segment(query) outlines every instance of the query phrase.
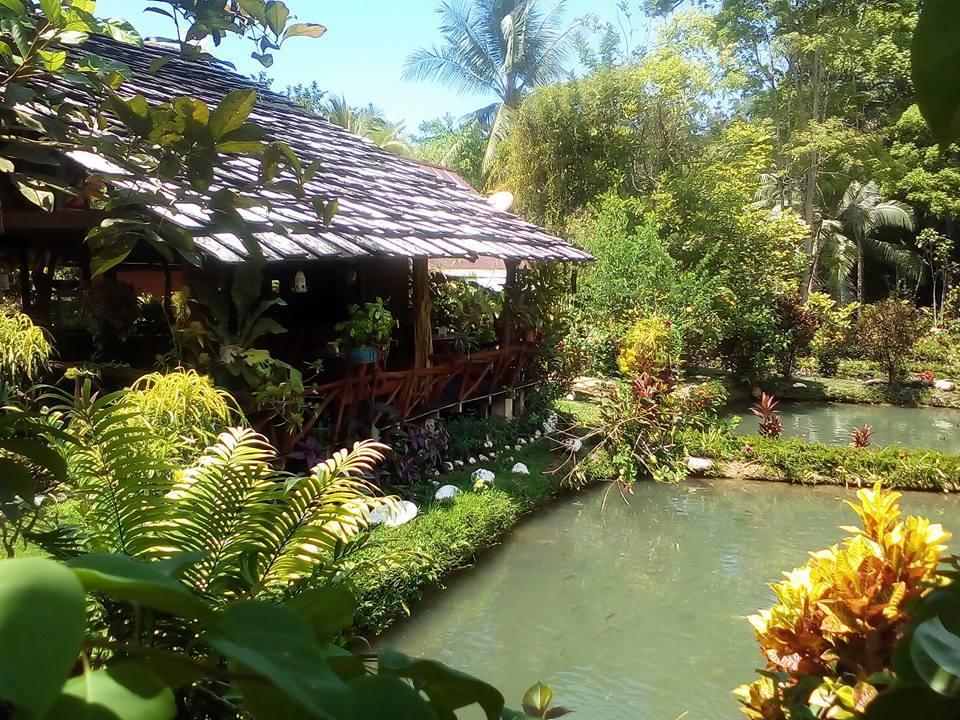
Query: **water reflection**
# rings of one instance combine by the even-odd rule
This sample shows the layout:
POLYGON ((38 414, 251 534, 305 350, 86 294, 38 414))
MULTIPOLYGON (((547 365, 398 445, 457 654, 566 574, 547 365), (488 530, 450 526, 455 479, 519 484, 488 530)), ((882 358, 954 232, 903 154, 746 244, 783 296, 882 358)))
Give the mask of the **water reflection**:
MULTIPOLYGON (((800 488, 760 483, 721 483, 673 486, 642 484, 628 507, 612 497, 601 511, 603 488, 583 496, 580 502, 562 504, 525 522, 501 548, 452 581, 449 588, 418 609, 414 619, 398 627, 384 642, 408 653, 434 657, 497 683, 516 707, 524 689, 539 679, 555 686, 559 703, 575 709, 579 717, 669 720, 688 710, 690 720, 738 716, 729 690, 753 677, 752 671, 762 663, 750 626, 742 618, 773 601, 767 583, 777 580, 782 572, 805 562, 809 551, 832 545, 844 535, 837 527, 853 520, 840 500, 851 495, 835 488, 800 488)), ((960 506, 956 497, 914 494, 904 500, 905 509, 931 516, 960 531, 960 506)))
MULTIPOLYGON (((875 445, 900 445, 911 448, 932 449, 951 454, 960 454, 960 411, 952 409, 930 408, 910 408, 837 404, 817 404, 783 403, 781 407, 785 431, 784 436, 788 438, 802 438, 812 442, 842 445, 850 444, 852 428, 870 425, 874 429, 873 441, 875 445)), ((738 430, 739 434, 756 434, 759 420, 745 409, 733 413, 743 418, 738 430)))

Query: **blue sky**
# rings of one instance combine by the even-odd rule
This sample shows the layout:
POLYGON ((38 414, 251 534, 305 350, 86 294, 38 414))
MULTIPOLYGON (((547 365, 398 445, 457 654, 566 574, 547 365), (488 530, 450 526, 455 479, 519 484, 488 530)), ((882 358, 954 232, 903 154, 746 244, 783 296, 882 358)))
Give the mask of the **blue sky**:
MULTIPOLYGON (((421 122, 450 112, 461 115, 491 102, 492 98, 462 95, 431 82, 405 82, 401 78, 404 59, 418 47, 439 41, 438 18, 435 12, 439 0, 285 0, 302 21, 320 22, 329 28, 327 35, 318 40, 292 39, 277 56, 276 63, 270 72, 276 90, 291 84, 316 82, 331 92, 344 94, 351 103, 359 105, 371 102, 384 109, 390 119, 406 121, 408 131, 415 131, 421 122)), ((143 11, 150 3, 145 0, 98 0, 97 15, 103 17, 123 15, 145 36, 174 35, 168 18, 143 11)), ((567 16, 569 21, 588 13, 615 19, 617 0, 568 0, 567 16)), ((252 75, 260 69, 259 64, 248 57, 252 46, 245 43, 234 43, 217 51, 217 55, 236 64, 239 71, 252 75)))

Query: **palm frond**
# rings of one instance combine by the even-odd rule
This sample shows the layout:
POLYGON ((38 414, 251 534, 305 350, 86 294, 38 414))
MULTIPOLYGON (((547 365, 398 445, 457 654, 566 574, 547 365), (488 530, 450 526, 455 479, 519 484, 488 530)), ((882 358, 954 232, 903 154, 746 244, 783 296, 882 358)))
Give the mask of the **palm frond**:
POLYGON ((926 265, 919 253, 903 245, 891 242, 881 241, 868 236, 863 243, 867 252, 881 259, 888 265, 896 269, 911 282, 917 282, 925 271, 926 265))
POLYGON ((498 109, 493 121, 488 140, 483 162, 483 168, 485 172, 490 168, 497 148, 502 141, 508 136, 516 116, 516 112, 505 104, 501 104, 498 109))
POLYGON ((355 445, 352 451, 341 450, 330 459, 316 467, 310 476, 289 481, 277 503, 280 508, 270 525, 264 538, 266 551, 256 557, 255 568, 258 589, 280 589, 313 576, 332 562, 345 547, 355 540, 367 529, 369 512, 376 506, 392 502, 377 497, 378 493, 364 478, 383 459, 386 448, 378 443, 368 441, 355 445))

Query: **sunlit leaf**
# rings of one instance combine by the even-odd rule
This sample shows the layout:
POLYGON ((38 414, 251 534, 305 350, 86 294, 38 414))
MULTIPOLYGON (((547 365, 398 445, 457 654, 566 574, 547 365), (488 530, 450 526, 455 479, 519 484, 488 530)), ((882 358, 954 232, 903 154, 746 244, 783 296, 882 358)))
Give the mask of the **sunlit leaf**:
POLYGON ((172 720, 176 715, 176 701, 172 690, 143 663, 128 661, 99 670, 90 670, 66 683, 51 712, 51 717, 79 720, 172 720))
POLYGON ((235 90, 225 96, 211 116, 209 123, 210 130, 214 140, 218 141, 230 133, 240 128, 249 117, 257 101, 257 92, 252 89, 235 90))
POLYGON ((291 13, 285 3, 278 0, 271 0, 266 3, 264 15, 268 26, 274 33, 275 35, 279 35, 284 29, 291 13))
POLYGON ((327 29, 325 26, 313 23, 296 23, 288 27, 284 34, 284 39, 295 37, 301 37, 320 38, 326 33, 327 29))
POLYGON ((0 561, 0 647, 4 648, 0 661, 0 697, 40 718, 45 717, 77 661, 81 648, 86 620, 86 600, 82 586, 71 571, 54 561, 33 558, 0 561))
POLYGON ((955 0, 925 0, 914 36, 912 54, 913 80, 918 104, 934 135, 940 142, 945 144, 955 141, 960 135, 960 74, 957 70, 960 65, 960 45, 955 41, 960 35, 960 4, 955 0))

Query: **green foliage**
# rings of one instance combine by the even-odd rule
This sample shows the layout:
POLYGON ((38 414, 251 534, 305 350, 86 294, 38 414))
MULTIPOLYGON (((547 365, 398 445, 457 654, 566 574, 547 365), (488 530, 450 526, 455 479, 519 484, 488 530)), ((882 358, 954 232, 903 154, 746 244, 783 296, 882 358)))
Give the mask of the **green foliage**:
POLYGON ((464 461, 470 457, 485 453, 487 443, 492 443, 496 449, 500 450, 507 446, 515 445, 518 433, 514 425, 506 418, 494 416, 486 418, 461 415, 443 423, 448 437, 448 450, 450 457, 464 461))
POLYGON ((960 80, 956 72, 958 56, 955 48, 950 41, 960 29, 960 9, 948 0, 928 0, 923 6, 913 43, 913 78, 921 111, 938 140, 945 145, 960 138, 960 80))
POLYGON ((678 359, 681 354, 679 338, 670 320, 659 316, 652 316, 636 321, 621 340, 618 364, 620 370, 626 377, 637 377, 645 373, 657 373, 666 369, 672 370, 677 364, 678 359))
POLYGON ((417 136, 414 141, 416 158, 425 162, 446 167, 457 173, 474 188, 480 190, 484 189, 484 174, 483 163, 486 146, 486 136, 480 123, 472 120, 460 122, 447 113, 444 117, 422 123, 417 136))
POLYGON ((798 358, 809 350, 820 327, 820 322, 814 312, 807 308, 799 294, 794 294, 779 298, 775 306, 776 324, 776 336, 773 340, 779 372, 786 378, 790 378, 795 370, 798 358))
POLYGON ((856 307, 851 305, 840 308, 831 297, 822 293, 812 293, 807 300, 807 308, 819 324, 810 347, 824 377, 835 377, 839 371, 840 360, 847 352, 851 339, 852 317, 856 307))
POLYGON ((373 347, 381 349, 386 348, 390 343, 396 323, 392 314, 386 307, 382 299, 378 298, 373 302, 350 306, 348 319, 336 325, 336 331, 341 334, 345 344, 351 348, 373 347))
MULTIPOLYGON (((36 718, 109 717, 130 720, 171 720, 182 715, 201 717, 300 717, 368 719, 381 716, 385 706, 397 717, 414 718, 453 717, 458 710, 478 704, 488 720, 521 715, 504 707, 504 698, 494 687, 439 663, 385 649, 375 655, 355 657, 332 642, 348 626, 354 606, 353 597, 338 590, 315 591, 279 601, 232 600, 225 608, 209 607, 176 578, 168 565, 139 562, 120 555, 106 555, 65 566, 48 559, 8 560, 0 563, 0 633, 6 649, 18 659, 0 669, 0 698, 16 712, 36 718), (165 648, 152 633, 134 641, 110 634, 98 626, 96 611, 88 612, 88 606, 131 607, 138 617, 159 611, 194 628, 188 647, 165 648), (185 612, 163 601, 175 595, 200 613, 185 612), (95 561, 101 571, 91 575, 88 564, 95 561)), ((192 558, 178 558, 179 567, 190 566, 192 558)), ((139 624, 138 619, 125 626, 125 632, 139 624)), ((539 695, 553 692, 540 686, 539 695)))
POLYGON ((880 303, 862 308, 857 328, 858 341, 868 356, 880 364, 887 376, 889 383, 893 384, 904 377, 910 352, 925 330, 921 313, 909 302, 890 299, 880 303))
MULTIPOLYGON (((68 55, 68 49, 82 44, 90 35, 101 34, 130 45, 143 45, 140 36, 123 18, 100 21, 92 15, 96 3, 85 0, 11 0, 0 5, 0 69, 6 79, 0 101, 0 126, 9 139, 0 167, 25 200, 46 211, 53 210, 58 198, 78 196, 78 191, 64 178, 59 157, 70 151, 94 152, 119 175, 160 178, 166 192, 132 192, 125 184, 103 183, 96 199, 111 215, 88 234, 94 274, 102 274, 127 258, 139 241, 146 241, 171 261, 175 250, 189 263, 199 264, 199 255, 191 236, 172 223, 156 223, 144 208, 162 208, 170 212, 177 202, 195 201, 197 191, 209 191, 216 171, 236 155, 260 156, 261 172, 249 189, 290 192, 291 177, 278 181, 280 167, 291 170, 293 190, 300 193, 317 168, 303 168, 293 152, 282 143, 264 143, 262 129, 248 121, 258 96, 250 88, 230 93, 215 107, 198 98, 181 97, 169 103, 153 104, 142 96, 131 97, 121 90, 130 68, 84 54, 68 55)), ((182 57, 210 60, 199 44, 208 39, 217 45, 229 37, 245 37, 255 44, 254 57, 267 66, 273 63, 273 52, 293 37, 320 37, 323 26, 294 22, 284 2, 252 0, 220 6, 215 3, 163 0, 155 11, 174 20, 182 57)), ((218 194, 219 211, 214 222, 233 228, 245 226, 235 207, 262 202, 263 193, 253 191, 241 198, 225 192, 218 194)))
POLYGON ((495 293, 469 280, 446 277, 437 273, 432 279, 432 286, 431 290, 434 303, 434 324, 438 327, 445 327, 458 337, 459 351, 466 352, 481 344, 492 342, 496 339, 495 321, 502 308, 502 304, 498 300, 495 293))
POLYGON ((26 314, 3 310, 0 314, 0 384, 16 387, 24 382, 31 382, 37 380, 49 361, 53 349, 46 333, 42 328, 35 325, 26 314))
POLYGON ((156 373, 140 378, 130 388, 124 399, 138 411, 153 430, 162 436, 196 449, 206 447, 226 428, 234 424, 242 415, 235 399, 228 393, 215 387, 211 378, 199 374, 193 370, 185 370, 181 368, 167 373, 156 373))

